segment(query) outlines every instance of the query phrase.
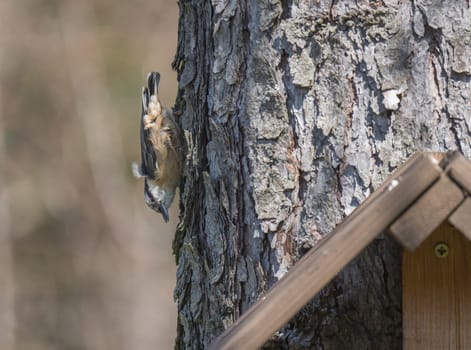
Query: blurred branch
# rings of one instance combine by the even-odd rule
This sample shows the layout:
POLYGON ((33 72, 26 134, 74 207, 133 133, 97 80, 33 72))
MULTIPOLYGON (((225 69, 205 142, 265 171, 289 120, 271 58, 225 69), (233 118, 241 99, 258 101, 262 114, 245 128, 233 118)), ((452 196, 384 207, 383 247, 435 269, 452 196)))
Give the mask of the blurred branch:
MULTIPOLYGON (((0 349, 14 349, 14 325, 15 327, 14 312, 15 303, 14 296, 14 280, 13 275, 12 240, 10 228, 9 211, 8 185, 6 180, 5 165, 0 168, 0 221, 1 225, 0 234, 0 279, 2 282, 2 287, 0 290, 0 349)), ((7 164, 4 145, 4 129, 2 117, 3 113, 0 112, 0 164, 7 164)), ((3 106, 2 91, 2 86, 0 86, 0 106, 3 106)), ((1 57, 0 59, 0 67, 1 65, 1 57)))
MULTIPOLYGON (((15 306, 15 299, 14 294, 15 290, 13 268, 12 245, 12 241, 9 216, 9 205, 7 175, 7 157, 5 147, 5 134, 6 130, 4 120, 5 114, 2 109, 5 104, 4 83, 3 78, 0 82, 0 164, 3 164, 0 168, 0 221, 1 225, 0 234, 0 279, 2 282, 2 286, 0 290, 0 349, 14 349, 15 339, 14 331, 15 327, 15 316, 14 312, 15 306)), ((4 3, 0 3, 0 23, 5 23, 5 18, 8 14, 8 6, 4 3)), ((5 75, 4 69, 6 59, 4 49, 0 53, 0 78, 5 75)), ((0 29, 0 43, 4 43, 7 31, 0 29)))
POLYGON ((109 97, 101 73, 98 56, 99 46, 90 24, 86 22, 90 17, 89 2, 66 2, 62 7, 60 22, 63 38, 66 61, 72 88, 73 99, 75 103, 76 112, 83 126, 88 154, 95 188, 104 210, 107 221, 116 240, 122 248, 129 244, 129 237, 128 233, 133 231, 131 224, 125 218, 129 217, 130 205, 125 205, 129 197, 122 172, 122 166, 124 162, 122 141, 116 125, 117 120, 110 115, 114 111, 109 111, 106 107, 109 103, 109 97))

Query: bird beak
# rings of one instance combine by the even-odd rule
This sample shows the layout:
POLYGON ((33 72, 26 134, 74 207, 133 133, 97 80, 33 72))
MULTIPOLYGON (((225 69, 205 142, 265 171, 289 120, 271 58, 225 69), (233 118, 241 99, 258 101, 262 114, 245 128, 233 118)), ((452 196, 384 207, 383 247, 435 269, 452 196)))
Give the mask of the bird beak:
POLYGON ((169 221, 169 217, 167 208, 160 202, 159 203, 159 209, 163 217, 165 222, 167 223, 169 221))

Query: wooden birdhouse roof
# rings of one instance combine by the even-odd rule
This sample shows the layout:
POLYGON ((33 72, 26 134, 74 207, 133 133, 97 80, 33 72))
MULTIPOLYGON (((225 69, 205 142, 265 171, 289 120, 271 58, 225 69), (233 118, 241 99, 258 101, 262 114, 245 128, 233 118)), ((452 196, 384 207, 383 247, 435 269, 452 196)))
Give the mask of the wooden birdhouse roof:
POLYGON ((471 241, 471 200, 468 196, 471 192, 471 163, 460 154, 456 152, 447 155, 427 153, 416 154, 400 168, 362 204, 315 247, 311 250, 263 297, 244 314, 211 345, 210 349, 256 349, 263 345, 267 339, 287 322, 374 239, 382 232, 389 231, 407 250, 414 250, 446 219, 471 241))

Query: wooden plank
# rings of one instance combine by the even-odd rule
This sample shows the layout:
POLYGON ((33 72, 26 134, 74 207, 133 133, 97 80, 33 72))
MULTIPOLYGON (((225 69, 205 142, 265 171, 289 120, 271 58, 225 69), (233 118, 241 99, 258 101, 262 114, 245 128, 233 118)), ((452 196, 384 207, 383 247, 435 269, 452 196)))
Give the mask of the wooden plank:
POLYGON ((442 172, 436 161, 429 156, 422 155, 414 158, 404 169, 395 181, 394 185, 383 187, 381 192, 363 204, 348 218, 330 234, 317 246, 309 251, 268 293, 244 314, 211 345, 209 349, 215 350, 242 349, 248 350, 257 349, 264 344, 267 339, 287 322, 312 298, 344 267, 396 218, 439 177, 442 172))
POLYGON ((450 214, 461 202, 464 198, 464 194, 458 186, 446 176, 442 176, 428 191, 419 198, 419 200, 391 225, 390 230, 391 234, 406 248, 410 250, 416 249, 450 214))
POLYGON ((403 328, 404 350, 452 349, 471 349, 471 243, 445 221, 414 252, 405 251, 403 258, 403 328), (445 242, 449 249, 448 255, 443 258, 437 257, 434 249, 439 242, 445 242))
POLYGON ((461 234, 460 235, 456 234, 452 243, 452 248, 456 253, 451 255, 453 259, 454 274, 455 308, 457 316, 457 337, 459 340, 460 349, 471 349, 471 242, 461 234))
POLYGON ((375 191, 366 198, 363 202, 349 217, 350 218, 354 215, 360 214, 362 210, 366 207, 372 202, 379 196, 381 196, 384 192, 389 191, 397 185, 400 181, 403 175, 409 173, 411 169, 416 167, 416 163, 423 162, 430 162, 434 163, 438 166, 442 158, 436 156, 441 153, 427 152, 418 152, 411 156, 410 159, 396 169, 393 174, 386 179, 375 191))
POLYGON ((471 162, 462 155, 460 153, 456 152, 448 165, 446 170, 450 177, 462 187, 471 195, 471 162))
POLYGON ((471 240, 471 198, 468 197, 455 211, 449 218, 449 222, 453 225, 469 240, 471 240))

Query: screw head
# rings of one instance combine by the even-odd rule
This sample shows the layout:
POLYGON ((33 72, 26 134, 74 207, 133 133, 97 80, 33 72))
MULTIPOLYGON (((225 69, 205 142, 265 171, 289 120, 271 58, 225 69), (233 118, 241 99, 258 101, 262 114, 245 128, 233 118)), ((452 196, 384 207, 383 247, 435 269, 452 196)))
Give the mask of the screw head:
POLYGON ((440 242, 435 245, 434 250, 436 257, 441 258, 445 258, 449 255, 449 251, 450 249, 447 243, 443 242, 440 242))

